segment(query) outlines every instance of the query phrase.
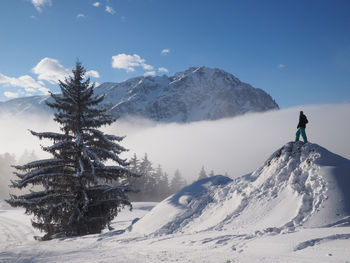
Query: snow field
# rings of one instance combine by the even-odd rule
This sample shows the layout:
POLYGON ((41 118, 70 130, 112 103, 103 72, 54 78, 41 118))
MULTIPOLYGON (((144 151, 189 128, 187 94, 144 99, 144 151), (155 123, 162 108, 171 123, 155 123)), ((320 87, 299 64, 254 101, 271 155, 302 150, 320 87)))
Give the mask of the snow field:
POLYGON ((250 174, 234 179, 219 175, 196 182, 159 203, 135 203, 133 212, 124 209, 112 223, 115 230, 105 231, 101 234, 39 242, 32 239, 37 233, 30 226, 30 217, 23 214, 23 210, 11 208, 0 202, 0 262, 182 262, 350 262, 350 161, 342 157, 332 153, 316 144, 307 144, 290 142, 277 151, 259 168, 250 174))

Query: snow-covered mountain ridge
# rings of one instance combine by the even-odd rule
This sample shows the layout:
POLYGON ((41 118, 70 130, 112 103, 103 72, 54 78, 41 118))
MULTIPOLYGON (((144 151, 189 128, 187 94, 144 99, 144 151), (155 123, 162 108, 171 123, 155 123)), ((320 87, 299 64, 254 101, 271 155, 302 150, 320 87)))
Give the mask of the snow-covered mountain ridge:
POLYGON ((217 176, 196 182, 160 203, 133 226, 132 231, 138 234, 146 234, 158 235, 180 233, 192 233, 211 230, 229 232, 250 236, 258 236, 266 234, 274 234, 294 232, 301 228, 329 227, 350 225, 350 161, 327 150, 316 144, 308 143, 307 144, 290 142, 277 151, 259 168, 252 173, 233 180, 223 176, 217 176))
MULTIPOLYGON (((133 78, 120 83, 104 83, 94 89, 96 94, 106 94, 104 104, 114 116, 118 117, 133 116, 138 116, 162 122, 189 122, 203 120, 212 120, 240 115, 249 112, 260 112, 279 108, 276 102, 263 90, 254 88, 250 85, 242 82, 231 74, 217 68, 199 67, 192 67, 185 71, 177 73, 170 77, 165 75, 152 77, 152 76, 133 78)), ((0 104, 0 112, 8 112, 13 114, 50 112, 44 101, 50 98, 47 96, 36 96, 32 97, 13 99, 0 104)))

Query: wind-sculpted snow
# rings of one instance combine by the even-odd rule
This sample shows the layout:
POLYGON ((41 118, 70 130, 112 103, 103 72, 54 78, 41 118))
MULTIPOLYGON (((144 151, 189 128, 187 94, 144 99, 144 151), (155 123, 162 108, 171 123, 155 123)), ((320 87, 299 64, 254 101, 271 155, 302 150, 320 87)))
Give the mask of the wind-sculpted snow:
POLYGON ((202 215, 210 204, 214 204, 218 201, 214 194, 216 190, 221 188, 233 180, 224 176, 214 176, 214 177, 203 179, 191 185, 184 188, 176 194, 171 196, 157 206, 152 211, 142 218, 140 223, 136 223, 133 227, 133 231, 145 233, 150 233, 169 234, 180 231, 185 228, 189 224, 193 224, 193 220, 195 220, 202 215))
POLYGON ((350 198, 349 193, 350 161, 330 152, 316 144, 306 144, 289 142, 270 156, 262 166, 251 173, 233 180, 227 177, 218 175, 195 182, 160 203, 133 203, 134 211, 122 210, 112 223, 113 231, 105 230, 100 234, 41 242, 34 240, 33 236, 41 234, 32 229, 29 216, 24 214, 24 209, 15 209, 0 201, 0 262, 52 263, 57 262, 156 262, 281 262, 285 263, 304 262, 348 262, 350 257, 350 198))
POLYGON ((216 176, 198 181, 165 200, 158 205, 148 214, 133 226, 133 231, 138 233, 160 235, 180 232, 191 233, 208 230, 227 231, 233 231, 237 234, 245 234, 248 238, 268 234, 273 234, 293 232, 302 227, 315 227, 345 225, 350 222, 350 165, 350 161, 330 152, 316 144, 308 143, 307 144, 290 142, 277 151, 259 168, 252 173, 233 180, 223 176, 216 176))

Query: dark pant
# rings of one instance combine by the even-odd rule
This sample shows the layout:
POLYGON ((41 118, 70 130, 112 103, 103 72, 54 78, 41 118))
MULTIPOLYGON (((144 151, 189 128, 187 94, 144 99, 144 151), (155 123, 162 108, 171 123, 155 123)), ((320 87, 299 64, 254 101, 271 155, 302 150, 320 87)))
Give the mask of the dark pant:
POLYGON ((299 128, 296 133, 296 137, 295 141, 299 141, 300 135, 301 134, 305 143, 309 142, 307 141, 307 137, 305 132, 305 128, 299 128))

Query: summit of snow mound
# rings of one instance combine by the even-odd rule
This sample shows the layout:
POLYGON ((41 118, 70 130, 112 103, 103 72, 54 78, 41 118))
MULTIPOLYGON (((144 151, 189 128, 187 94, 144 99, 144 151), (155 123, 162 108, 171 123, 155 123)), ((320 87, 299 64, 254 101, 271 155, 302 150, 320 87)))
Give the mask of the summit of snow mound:
POLYGON ((325 149, 317 144, 296 142, 289 142, 270 156, 263 165, 252 173, 233 180, 224 176, 217 176, 201 180, 196 182, 158 204, 154 209, 135 224, 132 231, 136 233, 149 234, 170 234, 178 232, 191 233, 208 230, 233 230, 238 234, 248 234, 261 235, 265 233, 283 233, 293 231, 301 227, 323 227, 349 225, 350 221, 350 161, 325 149))

